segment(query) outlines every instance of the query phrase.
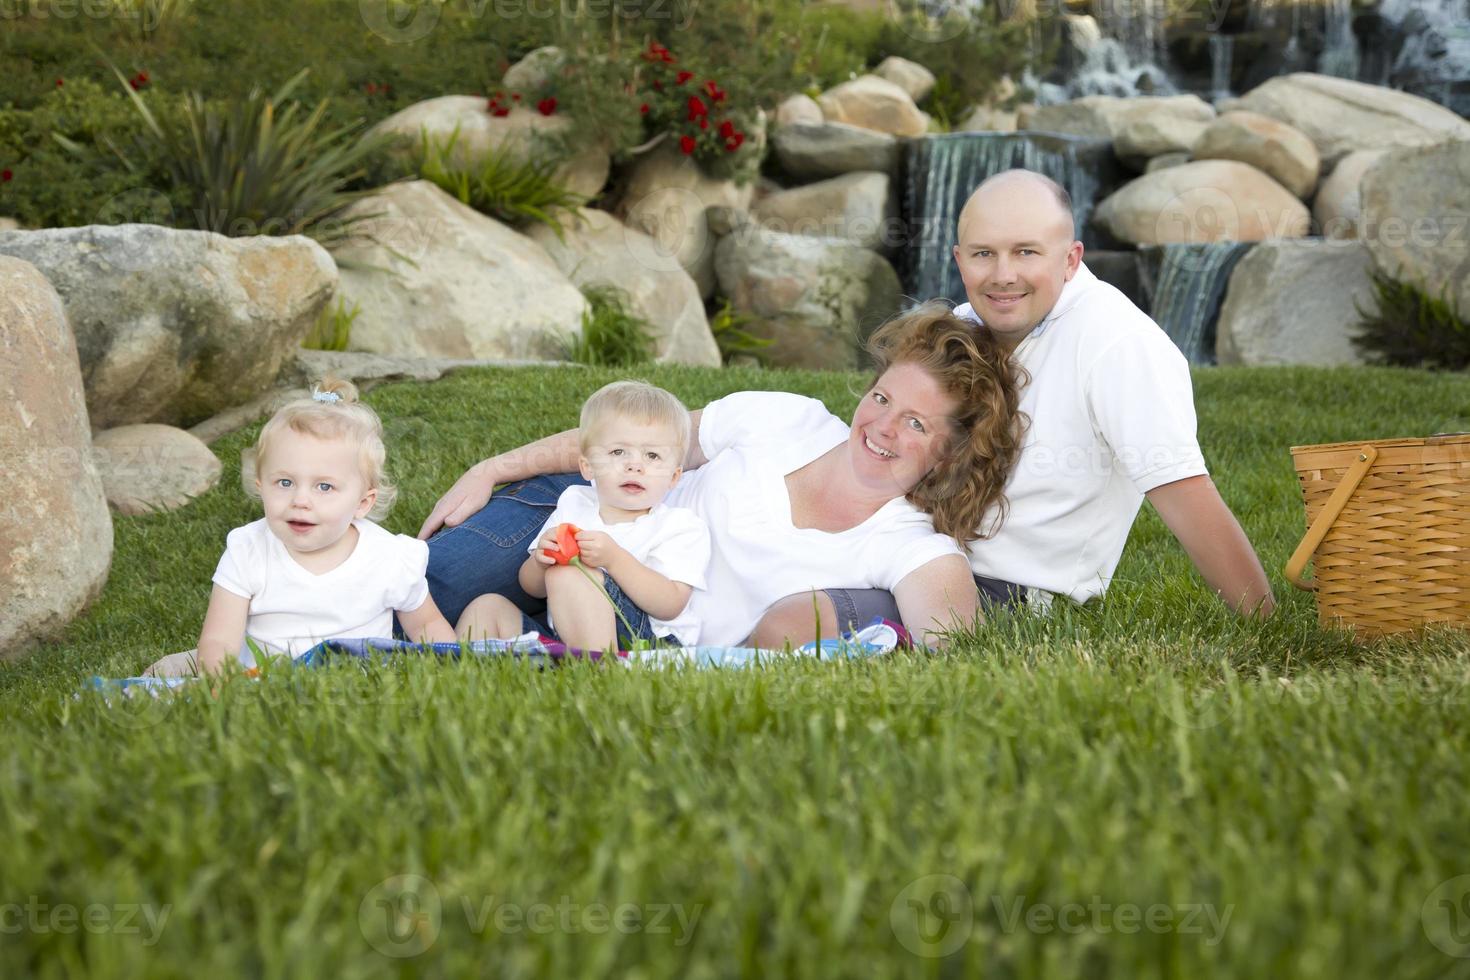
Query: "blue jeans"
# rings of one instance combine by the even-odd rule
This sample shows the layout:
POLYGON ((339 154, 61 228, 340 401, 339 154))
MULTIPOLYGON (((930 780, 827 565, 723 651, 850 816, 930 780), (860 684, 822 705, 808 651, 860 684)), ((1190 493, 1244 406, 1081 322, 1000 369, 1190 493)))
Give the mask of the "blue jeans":
MULTIPOLYGON (((605 574, 603 586, 615 610, 616 639, 620 649, 630 649, 636 640, 659 641, 654 631, 651 618, 625 594, 615 580, 605 574)), ((541 620, 522 612, 522 632, 534 631, 560 641, 560 637, 541 620)), ((675 635, 664 637, 662 642, 674 645, 683 645, 681 640, 675 635)))
POLYGON ((527 595, 518 583, 518 571, 528 554, 530 540, 549 518, 561 493, 568 487, 588 482, 577 473, 537 476, 496 491, 486 506, 458 526, 443 529, 430 539, 427 576, 431 597, 450 624, 454 626, 471 600, 486 593, 499 593, 533 616, 545 611, 545 601, 527 595))

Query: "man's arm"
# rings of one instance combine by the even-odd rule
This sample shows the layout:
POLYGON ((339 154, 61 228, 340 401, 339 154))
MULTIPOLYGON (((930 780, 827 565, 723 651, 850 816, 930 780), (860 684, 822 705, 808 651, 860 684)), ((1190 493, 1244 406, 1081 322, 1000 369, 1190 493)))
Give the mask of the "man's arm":
POLYGON ((943 633, 954 628, 970 627, 980 621, 979 596, 968 561, 961 555, 949 555, 929 561, 904 577, 893 589, 902 620, 920 646, 937 647, 944 642, 943 633))
POLYGON ((1264 618, 1272 613, 1275 603, 1265 571, 1250 542, 1208 475, 1199 475, 1159 486, 1147 492, 1145 496, 1184 549, 1207 584, 1236 613, 1264 618))
MULTIPOLYGON (((516 449, 485 459, 471 467, 438 501, 418 532, 418 538, 426 540, 442 526, 455 527, 482 509, 489 501, 495 486, 540 475, 572 472, 578 468, 580 456, 579 429, 569 429, 516 449)), ((698 429, 701 412, 691 412, 691 439, 684 466, 686 470, 695 468, 707 461, 699 446, 698 429)))

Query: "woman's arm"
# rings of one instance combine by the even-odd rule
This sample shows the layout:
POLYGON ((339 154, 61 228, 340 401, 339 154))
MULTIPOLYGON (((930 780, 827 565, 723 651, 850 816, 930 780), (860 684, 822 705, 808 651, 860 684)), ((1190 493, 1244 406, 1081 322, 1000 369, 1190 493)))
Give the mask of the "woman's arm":
POLYGON ((947 555, 927 562, 903 578, 893 589, 902 620, 917 643, 931 647, 941 646, 947 639, 942 635, 951 629, 971 627, 981 620, 978 593, 968 561, 961 555, 947 555))
POLYGON ((198 665, 200 673, 218 673, 227 662, 237 657, 243 645, 251 601, 218 585, 214 585, 197 646, 198 665))
MULTIPOLYGON (((516 449, 485 459, 473 466, 442 496, 424 522, 417 536, 425 541, 442 526, 455 527, 482 509, 490 500, 495 486, 540 475, 572 472, 578 469, 580 457, 579 429, 569 429, 516 449)), ((707 461, 699 445, 698 434, 700 411, 691 412, 691 438, 684 465, 685 470, 696 468, 707 461)))

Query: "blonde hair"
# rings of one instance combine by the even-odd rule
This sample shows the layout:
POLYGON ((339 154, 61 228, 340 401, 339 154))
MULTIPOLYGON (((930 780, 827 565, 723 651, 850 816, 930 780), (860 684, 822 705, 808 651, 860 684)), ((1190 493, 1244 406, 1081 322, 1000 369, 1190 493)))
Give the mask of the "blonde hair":
POLYGON ((615 417, 635 419, 641 422, 666 425, 674 432, 677 448, 674 462, 681 467, 688 450, 691 434, 690 412, 679 399, 668 391, 640 381, 620 381, 608 384, 589 397, 582 407, 579 425, 579 446, 584 455, 589 451, 592 437, 598 426, 615 417))
POLYGON ((1008 511, 1003 488, 1017 460, 1028 419, 1019 410, 1020 391, 1028 378, 988 328, 956 317, 944 301, 931 301, 889 321, 872 334, 867 346, 876 368, 875 380, 894 364, 913 364, 928 373, 957 403, 944 456, 905 497, 932 517, 935 529, 954 538, 961 546, 994 535, 1008 511), (983 527, 987 513, 992 516, 988 527, 983 527))
POLYGON ((256 482, 259 461, 267 456, 273 440, 287 430, 325 440, 351 440, 359 450, 359 468, 368 488, 377 490, 376 502, 367 516, 373 520, 381 520, 391 509, 397 491, 387 476, 385 468, 386 453, 381 420, 372 408, 358 401, 358 389, 350 382, 328 377, 312 386, 312 397, 295 400, 281 408, 263 427, 254 446, 242 452, 241 478, 246 494, 258 499, 260 495, 256 482))

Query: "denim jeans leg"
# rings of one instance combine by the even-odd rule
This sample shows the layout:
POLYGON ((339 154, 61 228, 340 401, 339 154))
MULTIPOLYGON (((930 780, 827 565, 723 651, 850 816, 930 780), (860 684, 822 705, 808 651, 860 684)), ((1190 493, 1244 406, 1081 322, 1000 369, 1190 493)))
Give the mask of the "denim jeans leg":
POLYGON ((569 486, 587 483, 577 473, 539 476, 513 484, 495 492, 487 505, 460 525, 442 530, 430 539, 427 575, 431 597, 451 625, 455 625, 469 603, 480 594, 496 593, 504 596, 533 616, 545 610, 544 600, 529 597, 519 586, 518 571, 527 556, 528 539, 544 525, 562 492, 569 486))

